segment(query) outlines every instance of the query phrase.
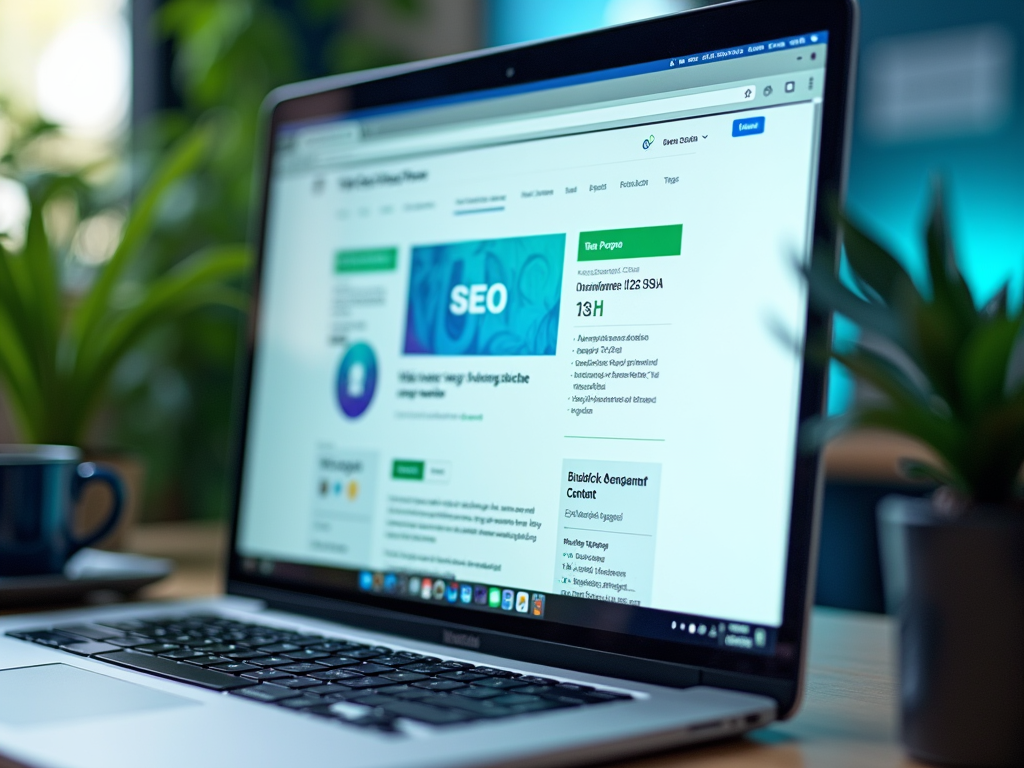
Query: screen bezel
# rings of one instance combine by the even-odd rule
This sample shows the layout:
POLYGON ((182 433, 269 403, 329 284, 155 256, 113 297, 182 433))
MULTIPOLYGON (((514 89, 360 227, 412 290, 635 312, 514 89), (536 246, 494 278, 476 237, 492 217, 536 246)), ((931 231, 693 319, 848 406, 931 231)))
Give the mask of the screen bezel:
MULTIPOLYGON (((265 104, 263 145, 253 241, 257 258, 252 281, 252 300, 243 347, 235 447, 230 547, 227 569, 227 592, 256 597, 299 612, 331 613, 367 625, 399 631, 406 616, 410 633, 422 637, 422 627, 431 626, 439 642, 446 627, 474 632, 478 638, 511 637, 631 657, 640 680, 644 661, 705 670, 703 680, 733 687, 757 689, 752 680, 766 677, 784 685, 769 686, 784 713, 797 701, 805 650, 807 621, 814 578, 820 454, 797 450, 782 620, 774 656, 693 646, 620 633, 472 611, 430 603, 421 604, 368 593, 325 588, 245 571, 236 547, 257 324, 273 142, 282 123, 339 115, 348 111, 521 84, 742 45, 816 31, 829 32, 813 243, 814 258, 835 261, 838 249, 836 227, 829 210, 843 197, 857 9, 850 0, 746 0, 544 42, 473 53, 438 61, 299 84, 275 91, 265 104)), ((798 417, 801 423, 824 412, 827 368, 819 357, 804 356, 798 417)), ((807 339, 822 341, 830 337, 830 318, 808 308, 807 339)))

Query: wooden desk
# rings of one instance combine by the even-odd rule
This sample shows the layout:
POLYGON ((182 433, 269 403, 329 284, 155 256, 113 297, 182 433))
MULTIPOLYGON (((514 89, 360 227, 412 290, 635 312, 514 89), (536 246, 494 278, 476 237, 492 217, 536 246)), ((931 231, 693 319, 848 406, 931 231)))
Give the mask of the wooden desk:
MULTIPOLYGON (((893 624, 885 617, 818 608, 813 617, 808 678, 803 706, 796 718, 764 728, 743 738, 661 754, 619 764, 640 768, 754 768, 874 766, 880 768, 921 765, 904 757, 897 741, 897 719, 891 651, 893 624)), ((140 599, 169 599, 215 595, 221 588, 220 565, 226 547, 223 527, 197 524, 163 524, 140 527, 130 538, 130 548, 135 552, 171 557, 179 563, 174 576, 141 592, 140 599)))

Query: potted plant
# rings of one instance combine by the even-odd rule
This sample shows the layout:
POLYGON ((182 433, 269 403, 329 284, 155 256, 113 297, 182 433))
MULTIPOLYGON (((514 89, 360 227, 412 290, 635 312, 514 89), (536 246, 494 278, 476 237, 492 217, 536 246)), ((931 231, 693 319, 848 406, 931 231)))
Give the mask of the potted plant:
POLYGON ((55 209, 67 202, 89 216, 92 190, 85 171, 32 172, 18 162, 25 144, 54 131, 56 127, 38 121, 0 157, 0 174, 20 182, 27 193, 29 214, 23 235, 0 231, 0 387, 15 426, 23 442, 84 446, 116 367, 154 329, 194 310, 217 305, 241 308, 247 303, 244 291, 235 285, 251 263, 247 249, 239 244, 200 250, 168 270, 157 270, 147 257, 147 239, 164 204, 177 183, 202 162, 211 143, 211 125, 197 126, 167 153, 131 206, 116 246, 105 262, 90 270, 85 288, 69 285, 68 273, 75 267, 69 255, 69 238, 52 238, 55 209))
POLYGON ((858 427, 879 428, 911 437, 931 450, 934 461, 903 461, 908 477, 932 481, 937 488, 930 498, 888 497, 878 508, 886 591, 898 603, 901 724, 903 744, 914 757, 947 765, 1024 765, 1024 490, 1021 483, 1024 442, 1024 297, 1010 299, 1009 283, 980 305, 958 269, 941 193, 937 185, 926 235, 927 285, 920 289, 896 258, 847 218, 842 221, 851 288, 821 259, 807 271, 811 298, 822 309, 844 315, 862 330, 884 340, 887 352, 859 343, 835 347, 830 354, 857 378, 882 393, 877 401, 855 405, 848 413, 826 420, 816 432, 819 437, 858 427))

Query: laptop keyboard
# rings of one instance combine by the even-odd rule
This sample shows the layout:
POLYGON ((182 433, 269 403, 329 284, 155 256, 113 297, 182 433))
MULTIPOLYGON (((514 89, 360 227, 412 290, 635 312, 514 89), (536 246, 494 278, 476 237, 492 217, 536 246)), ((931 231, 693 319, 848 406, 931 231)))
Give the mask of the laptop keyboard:
POLYGON ((189 615, 163 618, 79 624, 8 632, 10 636, 116 665, 283 708, 384 731, 395 731, 403 719, 433 726, 524 715, 553 709, 588 706, 631 699, 628 694, 562 681, 340 639, 232 620, 212 615, 189 615))

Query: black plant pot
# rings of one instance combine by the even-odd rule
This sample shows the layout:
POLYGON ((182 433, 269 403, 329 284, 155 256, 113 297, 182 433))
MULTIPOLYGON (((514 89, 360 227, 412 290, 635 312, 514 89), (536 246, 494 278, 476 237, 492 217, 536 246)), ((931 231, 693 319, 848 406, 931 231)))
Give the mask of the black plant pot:
POLYGON ((980 510, 949 520, 937 514, 928 499, 893 496, 881 500, 878 513, 887 602, 899 619, 899 672, 902 744, 913 757, 929 762, 960 766, 1024 766, 1024 516, 1020 511, 980 510))

